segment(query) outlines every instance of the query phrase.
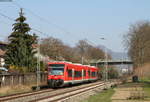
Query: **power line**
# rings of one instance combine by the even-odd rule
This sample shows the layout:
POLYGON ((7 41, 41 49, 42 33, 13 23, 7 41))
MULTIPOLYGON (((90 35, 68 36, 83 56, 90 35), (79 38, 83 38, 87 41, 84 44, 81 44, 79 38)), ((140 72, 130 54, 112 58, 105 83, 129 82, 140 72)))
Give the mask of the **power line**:
MULTIPOLYGON (((8 23, 2 20, 0 22, 6 25, 10 26, 11 24, 8 23)), ((2 16, 1 13, 0 16, 2 16)), ((4 16, 3 15, 3 17, 4 17, 4 16)))
MULTIPOLYGON (((38 19, 42 22, 47 24, 51 26, 53 25, 55 27, 61 31, 67 34, 67 36, 72 38, 72 34, 73 35, 70 31, 67 31, 64 27, 60 26, 59 25, 52 22, 48 20, 43 17, 40 16, 42 15, 39 15, 31 10, 27 8, 24 7, 17 2, 15 1, 11 3, 13 4, 13 5, 17 7, 22 8, 27 11, 33 16, 38 19)), ((75 36, 75 37, 79 38, 81 37, 76 34, 75 35, 75 36)), ((37 32, 38 32, 38 31, 37 30, 37 32)), ((39 31, 39 33, 40 33, 40 32, 39 31)))
POLYGON ((49 37, 49 35, 41 31, 34 28, 32 28, 30 29, 40 33, 41 34, 45 35, 45 36, 49 37))
POLYGON ((12 21, 13 20, 14 22, 14 19, 10 18, 12 17, 7 16, 2 13, 0 13, 1 17, 2 15, 3 17, 8 19, 12 21))
POLYGON ((91 41, 87 39, 85 39, 86 41, 92 45, 97 46, 96 44, 91 41))
POLYGON ((14 1, 15 2, 12 2, 14 5, 20 8, 22 8, 26 10, 31 14, 36 17, 40 20, 46 23, 54 26, 58 29, 63 31, 64 32, 68 34, 72 34, 71 33, 62 27, 44 18, 38 15, 32 11, 28 9, 21 6, 21 5, 14 1))
MULTIPOLYGON (((14 19, 0 12, 0 16, 4 17, 5 18, 6 18, 11 21, 16 21, 14 19)), ((33 30, 47 36, 48 38, 49 35, 41 31, 31 27, 31 30, 33 30)), ((6 24, 6 23, 5 22, 5 24, 6 24)))
MULTIPOLYGON (((41 21, 50 25, 52 25, 56 27, 58 29, 68 34, 69 37, 71 33, 62 27, 54 23, 53 23, 50 21, 38 15, 34 12, 30 10, 27 8, 22 7, 20 4, 15 1, 14 1, 12 2, 11 2, 14 6, 25 9, 27 11, 32 15, 37 18, 41 21)), ((39 33, 44 35, 49 36, 49 35, 41 31, 34 28, 31 29, 39 33)))

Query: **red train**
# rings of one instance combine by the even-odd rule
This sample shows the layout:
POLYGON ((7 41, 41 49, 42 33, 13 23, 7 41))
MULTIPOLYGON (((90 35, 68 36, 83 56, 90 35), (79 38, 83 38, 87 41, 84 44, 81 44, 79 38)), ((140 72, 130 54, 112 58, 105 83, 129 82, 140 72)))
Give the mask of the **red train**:
POLYGON ((85 65, 78 64, 74 64, 69 62, 63 62, 59 61, 61 62, 49 62, 48 65, 48 78, 47 82, 49 86, 53 88, 60 87, 67 85, 70 85, 78 83, 89 82, 96 81, 98 78, 98 71, 99 69, 97 67, 85 65))

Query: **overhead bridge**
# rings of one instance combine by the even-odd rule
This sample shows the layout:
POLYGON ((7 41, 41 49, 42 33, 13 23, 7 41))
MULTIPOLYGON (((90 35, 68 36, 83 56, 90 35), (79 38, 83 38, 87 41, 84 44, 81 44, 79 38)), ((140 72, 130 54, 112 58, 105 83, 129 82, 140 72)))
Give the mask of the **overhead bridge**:
POLYGON ((123 65, 127 64, 128 65, 133 64, 133 61, 129 60, 100 60, 94 61, 94 60, 90 62, 90 65, 94 65, 94 66, 107 64, 110 65, 119 65, 123 64, 123 65))

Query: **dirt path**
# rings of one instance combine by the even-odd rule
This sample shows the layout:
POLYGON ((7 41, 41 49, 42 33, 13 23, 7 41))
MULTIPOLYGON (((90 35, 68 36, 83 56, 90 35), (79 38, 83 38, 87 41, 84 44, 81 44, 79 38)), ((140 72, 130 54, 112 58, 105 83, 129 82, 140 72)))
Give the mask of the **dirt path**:
POLYGON ((150 102, 150 101, 142 100, 143 99, 139 100, 134 100, 132 99, 132 100, 128 98, 133 98, 133 97, 137 96, 144 97, 144 92, 142 86, 143 85, 139 85, 135 84, 137 85, 132 84, 130 85, 122 85, 115 89, 115 94, 111 97, 112 101, 113 102, 150 102))

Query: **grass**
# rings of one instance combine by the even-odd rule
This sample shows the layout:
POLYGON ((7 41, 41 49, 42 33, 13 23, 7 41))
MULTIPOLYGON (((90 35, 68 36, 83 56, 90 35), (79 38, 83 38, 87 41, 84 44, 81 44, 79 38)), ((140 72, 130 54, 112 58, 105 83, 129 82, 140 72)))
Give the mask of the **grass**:
POLYGON ((112 88, 107 90, 106 90, 99 93, 97 95, 91 96, 86 100, 82 101, 83 102, 111 102, 111 97, 114 93, 115 92, 112 88))
POLYGON ((141 78, 140 81, 141 82, 147 82, 145 83, 150 82, 150 78, 144 77, 145 78, 141 78))
MULTIPOLYGON (((115 91, 113 89, 109 89, 107 90, 106 90, 102 92, 97 94, 98 95, 91 96, 87 99, 81 102, 111 102, 111 98, 115 91)), ((150 100, 150 79, 145 79, 143 80, 138 83, 127 83, 123 84, 123 86, 128 87, 139 86, 143 87, 143 91, 144 91, 146 96, 147 96, 144 100, 148 102, 150 102, 147 100, 150 100)))
POLYGON ((148 82, 146 83, 145 81, 143 89, 145 93, 145 95, 148 97, 146 99, 150 100, 150 82, 148 82))
MULTIPOLYGON (((139 81, 139 83, 136 83, 137 85, 135 86, 140 85, 142 87, 146 97, 145 98, 144 100, 149 100, 150 102, 150 78, 141 78, 139 81)), ((130 87, 132 84, 134 85, 135 83, 126 83, 128 85, 129 84, 130 87)))
POLYGON ((150 78, 144 77, 145 78, 141 78, 140 82, 144 84, 143 89, 149 99, 150 97, 150 78))
MULTIPOLYGON (((1 87, 0 90, 0 96, 5 96, 19 93, 22 93, 34 91, 34 90, 36 86, 36 84, 31 84, 29 85, 23 85, 9 86, 1 87)), ((47 85, 44 83, 40 83, 40 88, 43 89, 47 88, 47 85)))
POLYGON ((22 85, 18 85, 16 86, 6 87, 0 88, 0 96, 6 96, 7 95, 19 93, 31 91, 31 87, 22 85))

